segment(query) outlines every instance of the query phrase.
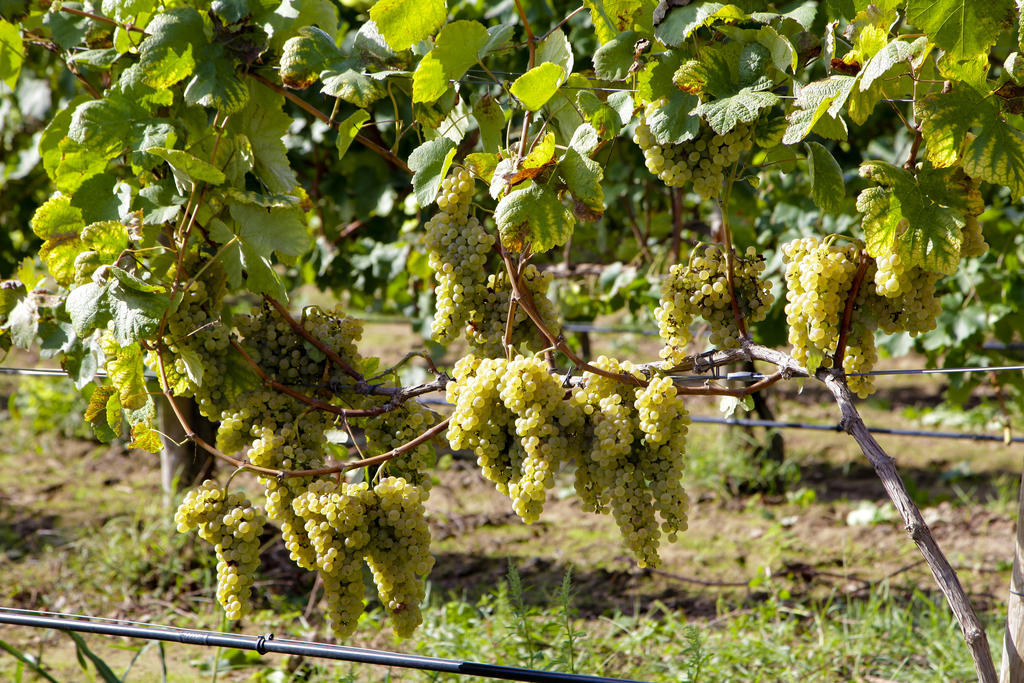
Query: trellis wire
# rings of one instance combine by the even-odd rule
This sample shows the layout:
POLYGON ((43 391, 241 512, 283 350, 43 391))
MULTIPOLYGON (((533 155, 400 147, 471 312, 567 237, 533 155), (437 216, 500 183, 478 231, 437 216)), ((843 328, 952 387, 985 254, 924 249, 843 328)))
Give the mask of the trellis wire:
POLYGON ((0 623, 5 624, 172 642, 209 647, 225 647, 255 651, 262 655, 269 653, 285 654, 463 675, 473 675, 494 679, 543 683, 643 683, 627 679, 555 672, 468 661, 430 657, 291 639, 276 639, 273 634, 255 636, 158 625, 143 625, 139 622, 125 622, 85 616, 0 607, 0 623))

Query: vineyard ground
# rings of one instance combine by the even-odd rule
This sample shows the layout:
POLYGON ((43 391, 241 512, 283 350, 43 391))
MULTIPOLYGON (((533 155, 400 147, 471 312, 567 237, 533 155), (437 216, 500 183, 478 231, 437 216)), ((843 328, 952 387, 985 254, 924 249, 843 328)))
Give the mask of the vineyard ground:
MULTIPOLYGON (((663 552, 664 565, 657 570, 639 570, 624 551, 611 518, 583 514, 571 492, 571 477, 561 478, 539 523, 525 527, 467 459, 457 458, 440 475, 429 502, 437 565, 431 577, 431 602, 419 638, 397 643, 372 613, 349 644, 526 666, 566 666, 564 618, 554 594, 571 567, 573 594, 576 671, 675 682, 690 673, 683 624, 697 626, 706 656, 701 680, 969 680, 973 670, 963 641, 915 548, 893 519, 879 483, 852 441, 841 433, 786 431, 788 485, 777 493, 750 493, 741 481, 763 479, 746 455, 744 431, 700 424, 691 430, 689 477, 693 501, 690 530, 663 552), (523 579, 522 608, 505 586, 510 562, 523 579)), ((0 456, 0 605, 81 613, 213 629, 222 625, 213 601, 214 562, 201 541, 177 535, 160 499, 155 458, 52 434, 36 435, 4 414, 0 456)), ((997 657, 1011 560, 1020 450, 991 443, 882 437, 988 626, 997 657)), ((313 639, 326 637, 318 611, 306 609, 312 581, 288 562, 278 537, 270 541, 258 587, 258 610, 239 627, 246 633, 272 632, 313 639)), ((932 401, 944 380, 933 377, 881 378, 878 399, 863 403, 864 419, 873 426, 921 428, 904 414, 909 406, 932 401)), ((0 626, 0 639, 41 659, 58 680, 82 680, 73 642, 61 634, 0 626)), ((833 424, 834 410, 789 386, 772 398, 777 418, 833 424)), ((207 677, 214 652, 169 644, 164 649, 169 681, 207 677)), ((221 673, 220 680, 290 680, 282 658, 251 659, 236 653, 224 660, 238 668, 221 673)), ((291 661, 309 680, 383 680, 390 674, 380 669, 291 661)), ((88 645, 118 673, 126 668, 141 644, 87 636, 88 645)), ((398 326, 370 326, 364 342, 399 357, 398 326)), ((135 663, 130 681, 159 678, 161 658, 153 647, 135 663)), ((0 679, 11 680, 17 662, 0 651, 0 679)), ((392 671, 391 681, 433 680, 422 674, 392 671)), ((692 402, 694 413, 718 415, 716 404, 692 402)), ((643 354, 650 341, 625 339, 643 354)))

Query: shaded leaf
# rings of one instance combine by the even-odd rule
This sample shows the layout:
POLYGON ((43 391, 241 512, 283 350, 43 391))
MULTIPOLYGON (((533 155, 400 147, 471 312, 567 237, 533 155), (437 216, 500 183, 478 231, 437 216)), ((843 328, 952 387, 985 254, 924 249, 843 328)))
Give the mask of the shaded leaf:
POLYGON ((984 126, 968 147, 963 160, 963 167, 967 174, 994 184, 1007 186, 1015 200, 1024 196, 1024 133, 1009 125, 1001 122, 995 122, 984 126))
POLYGON ((988 48, 998 40, 1001 32, 1007 27, 1014 8, 1012 0, 907 0, 906 17, 908 21, 922 30, 941 48, 957 60, 966 60, 983 53, 987 54, 988 48))
POLYGON ((633 31, 625 31, 604 44, 594 53, 593 58, 595 72, 598 78, 608 80, 621 80, 626 78, 634 61, 634 47, 639 38, 639 34, 633 31))
POLYGON ((655 36, 668 47, 677 47, 687 40, 693 32, 702 27, 708 26, 719 21, 729 23, 749 19, 748 15, 736 6, 714 2, 706 2, 672 8, 655 30, 655 36))
POLYGON ((408 160, 409 168, 414 171, 413 180, 413 189, 420 207, 425 207, 434 202, 441 184, 449 169, 457 148, 454 142, 444 137, 425 142, 410 154, 408 160))
POLYGON ((808 153, 807 160, 811 186, 811 194, 816 205, 823 211, 827 213, 836 213, 841 209, 845 193, 842 169, 829 151, 817 142, 809 142, 804 144, 808 153))
POLYGON ((196 56, 205 42, 205 33, 202 19, 198 12, 192 8, 180 7, 160 12, 147 27, 148 35, 139 46, 140 67, 148 84, 157 89, 163 89, 175 84, 191 74, 196 65, 196 56))
POLYGON ((338 130, 336 144, 339 158, 343 157, 349 148, 351 144, 360 131, 363 125, 371 118, 367 111, 360 109, 348 117, 338 125, 338 130))

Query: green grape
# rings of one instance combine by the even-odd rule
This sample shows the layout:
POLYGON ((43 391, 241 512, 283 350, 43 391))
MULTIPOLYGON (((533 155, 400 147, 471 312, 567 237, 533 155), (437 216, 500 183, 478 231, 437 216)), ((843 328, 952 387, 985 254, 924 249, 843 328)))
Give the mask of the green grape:
MULTIPOLYGON (((487 300, 474 311, 467 324, 467 338, 474 353, 494 358, 505 354, 502 344, 504 339, 511 291, 507 275, 504 271, 498 274, 489 276, 487 280, 487 300)), ((532 263, 523 268, 520 281, 521 287, 529 292, 537 312, 547 328, 556 336, 561 333, 561 324, 555 305, 546 295, 553 278, 552 274, 538 270, 532 263)), ((517 349, 523 346, 532 351, 538 351, 546 348, 550 345, 521 306, 517 306, 513 322, 511 345, 517 349)))
POLYGON ((647 105, 633 138, 644 154, 647 168, 670 187, 684 187, 691 182, 693 191, 706 199, 719 196, 728 171, 737 161, 742 153, 752 147, 751 135, 753 126, 741 122, 725 134, 718 134, 709 127, 704 127, 694 139, 679 144, 659 145, 648 123, 655 112, 666 104, 663 100, 658 100, 647 105))
MULTIPOLYGON (((660 305, 655 309, 655 317, 659 324, 659 331, 666 344, 660 355, 669 367, 682 363, 686 355, 686 347, 692 337, 689 328, 696 316, 704 318, 711 327, 710 343, 717 348, 734 348, 739 346, 740 336, 729 293, 727 260, 724 253, 715 245, 694 253, 686 266, 679 264, 673 266, 663 282, 660 305)), ((751 246, 743 256, 736 255, 733 259, 733 282, 737 306, 747 322, 756 323, 765 319, 774 299, 769 283, 761 278, 766 263, 751 246)))
POLYGON ((330 481, 321 480, 313 483, 291 503, 294 513, 304 521, 304 528, 316 558, 315 562, 323 583, 327 606, 326 615, 336 636, 340 639, 348 638, 354 632, 365 605, 362 572, 364 549, 371 539, 368 530, 371 509, 376 502, 366 483, 352 484, 344 482, 339 486, 330 481))
MULTIPOLYGON (((438 421, 438 416, 423 405, 413 400, 405 402, 393 410, 358 422, 363 428, 366 444, 364 455, 370 457, 388 452, 412 440, 438 421)), ((433 483, 428 469, 436 462, 436 450, 431 442, 426 442, 387 462, 384 466, 388 473, 402 477, 429 492, 433 483)), ((379 402, 385 402, 390 399, 380 397, 379 402)))
POLYGON ((262 511, 253 507, 243 493, 235 492, 227 495, 213 480, 206 480, 199 489, 189 492, 175 514, 178 531, 182 533, 198 529, 199 536, 213 545, 218 559, 217 572, 217 599, 224 609, 228 619, 237 620, 249 611, 252 585, 259 562, 259 539, 266 521, 262 511))
POLYGON ((962 258, 969 258, 982 256, 988 251, 989 246, 985 240, 980 222, 976 216, 967 216, 965 224, 962 230, 961 255, 962 258))
MULTIPOLYGON (((859 322, 854 322, 851 327, 847 340, 846 352, 844 359, 844 369, 846 373, 869 373, 874 367, 878 359, 872 326, 859 322)), ((875 389, 872 375, 855 375, 847 377, 849 389, 861 398, 867 398, 875 389)))
POLYGON ((888 298, 896 298, 902 293, 907 291, 908 277, 903 263, 899 253, 894 252, 888 255, 880 256, 875 259, 876 271, 873 279, 877 293, 888 298))

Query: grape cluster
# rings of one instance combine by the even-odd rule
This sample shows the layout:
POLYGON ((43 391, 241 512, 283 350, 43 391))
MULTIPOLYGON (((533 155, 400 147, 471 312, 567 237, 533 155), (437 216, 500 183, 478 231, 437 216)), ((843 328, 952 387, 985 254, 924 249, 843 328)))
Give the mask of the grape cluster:
POLYGON ((447 400, 456 406, 446 435, 453 449, 473 449, 484 476, 495 484, 498 490, 512 499, 514 511, 526 522, 531 523, 538 519, 544 504, 547 490, 554 485, 554 475, 563 459, 571 455, 577 443, 583 420, 582 411, 563 399, 565 391, 558 379, 550 374, 542 359, 518 356, 514 360, 481 358, 470 355, 460 360, 454 368, 455 381, 447 384, 447 400))
MULTIPOLYGON (((366 442, 364 456, 371 457, 388 452, 412 440, 438 421, 438 416, 432 411, 416 401, 407 401, 394 409, 376 416, 354 421, 362 426, 366 442)), ((390 474, 403 477, 411 483, 425 490, 429 490, 433 484, 428 472, 436 460, 436 450, 431 442, 425 442, 382 465, 390 474)))
POLYGON ((834 352, 839 338, 841 321, 846 300, 858 266, 859 249, 855 244, 841 245, 810 237, 788 243, 781 248, 786 265, 787 303, 785 309, 789 331, 789 341, 793 346, 793 358, 801 363, 809 365, 812 372, 819 366, 828 368, 832 366, 830 354, 834 352))
POLYGON ((322 577, 328 608, 328 617, 337 636, 342 639, 351 635, 364 608, 362 568, 364 562, 370 567, 381 601, 391 618, 394 632, 401 637, 408 637, 421 622, 420 604, 425 596, 424 578, 433 566, 433 559, 429 552, 430 535, 423 504, 427 493, 401 477, 385 477, 371 489, 366 482, 337 484, 327 481, 316 482, 293 501, 294 512, 302 519, 315 554, 315 564, 322 577))
MULTIPOLYGON (((686 347, 692 338, 690 328, 695 317, 700 316, 710 324, 711 330, 709 341, 711 345, 720 348, 733 348, 739 345, 739 334, 728 286, 728 268, 726 256, 718 247, 713 246, 695 251, 687 265, 675 264, 662 284, 660 305, 654 310, 661 336, 666 343, 661 352, 662 359, 670 366, 678 365, 686 357, 686 347)), ((753 247, 749 247, 744 256, 736 255, 733 260, 733 281, 738 309, 747 321, 756 323, 765 319, 774 299, 769 283, 761 278, 766 264, 753 247)))
MULTIPOLYGON (((467 325, 467 338, 474 353, 484 356, 493 357, 504 355, 502 343, 505 333, 510 298, 512 294, 506 271, 488 276, 486 288, 487 295, 484 303, 474 311, 467 325)), ((530 296, 537 311, 545 325, 554 335, 561 333, 561 324, 554 304, 546 294, 554 277, 549 273, 540 271, 532 263, 523 268, 520 279, 520 285, 530 296)), ((538 351, 548 347, 548 342, 529 318, 522 306, 516 306, 510 343, 515 349, 523 346, 532 351, 538 351)))
POLYGON ((243 493, 237 492, 227 494, 213 480, 206 480, 199 489, 189 492, 177 510, 175 517, 178 531, 182 533, 198 529, 200 537, 214 545, 217 558, 217 599, 225 611, 227 618, 234 620, 241 618, 250 608, 251 589, 259 562, 259 539, 266 521, 262 512, 251 505, 243 493))
POLYGON ((429 264, 434 271, 437 284, 435 291, 436 304, 432 332, 433 339, 440 343, 450 342, 456 338, 474 311, 485 303, 487 296, 485 281, 487 257, 494 244, 494 237, 487 232, 477 218, 468 215, 473 191, 473 178, 464 168, 458 168, 444 181, 437 202, 442 210, 426 223, 425 245, 428 251, 429 264))
MULTIPOLYGON (((173 360, 165 363, 165 372, 169 387, 176 396, 193 396, 202 415, 215 421, 218 417, 222 406, 232 401, 237 396, 222 380, 228 373, 231 352, 228 328, 222 322, 220 308, 226 292, 226 276, 219 262, 202 264, 194 257, 186 260, 186 267, 196 270, 202 269, 201 275, 190 283, 182 292, 182 298, 176 310, 167 317, 161 343, 173 360)), ((146 363, 155 373, 159 371, 156 351, 147 353, 146 363)))
POLYGON ((967 216, 965 224, 962 230, 962 239, 960 252, 962 258, 969 258, 982 256, 988 251, 989 246, 985 240, 980 222, 976 216, 967 216))
POLYGON ((651 116, 664 103, 657 101, 649 104, 635 132, 633 140, 643 152, 647 168, 670 187, 683 187, 692 182, 694 192, 706 199, 716 197, 720 194, 727 170, 736 163, 742 153, 752 147, 751 135, 753 126, 741 122, 725 134, 719 134, 709 127, 704 127, 694 139, 677 144, 659 145, 647 121, 651 116))
POLYGON ((873 279, 876 291, 879 295, 889 298, 895 298, 907 291, 908 283, 908 276, 901 258, 898 252, 892 252, 891 254, 880 256, 875 259, 876 270, 873 279))
MULTIPOLYGON (((627 545, 641 566, 659 565, 658 548, 662 531, 667 534, 670 542, 674 541, 677 533, 686 529, 689 500, 681 482, 687 432, 690 421, 687 411, 669 377, 655 378, 644 387, 633 388, 619 380, 585 372, 584 386, 574 391, 571 403, 580 407, 587 417, 589 437, 577 457, 576 490, 587 509, 598 513, 611 511, 627 545)), ((638 378, 642 375, 630 364, 601 356, 593 363, 597 368, 613 373, 622 373, 638 378)))
MULTIPOLYGON (((786 312, 794 359, 814 367, 832 367, 845 307, 857 268, 859 249, 856 245, 841 246, 806 237, 783 246, 783 255, 786 262, 787 301, 786 312)), ((916 335, 934 328, 941 306, 935 295, 935 286, 940 274, 917 267, 904 268, 900 259, 882 257, 880 266, 870 261, 854 304, 843 364, 851 390, 863 398, 875 391, 871 376, 852 374, 870 372, 877 360, 874 332, 879 329, 886 333, 906 332, 916 335)))

